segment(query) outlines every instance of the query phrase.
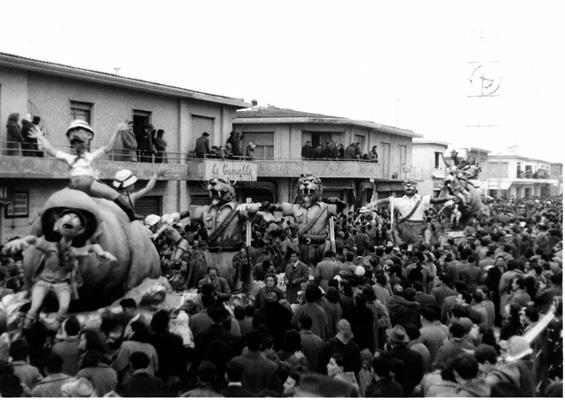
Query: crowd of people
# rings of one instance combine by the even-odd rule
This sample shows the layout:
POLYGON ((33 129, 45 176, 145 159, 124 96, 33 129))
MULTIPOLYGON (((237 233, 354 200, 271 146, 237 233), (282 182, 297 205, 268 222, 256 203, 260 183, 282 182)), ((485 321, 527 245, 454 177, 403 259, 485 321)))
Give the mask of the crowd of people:
POLYGON ((221 146, 210 146, 209 139, 210 134, 207 132, 203 132, 201 136, 197 139, 193 153, 196 158, 214 158, 227 159, 250 160, 254 160, 257 158, 255 153, 256 145, 252 142, 247 143, 247 145, 244 145, 243 138, 243 134, 240 132, 231 131, 225 145, 221 146))
MULTIPOLYGON (((142 129, 135 131, 133 120, 126 121, 128 129, 121 132, 116 143, 115 147, 112 151, 111 159, 118 161, 168 163, 167 150, 167 142, 164 138, 165 133, 163 129, 154 129, 153 124, 145 124, 142 129)), ((7 134, 7 141, 5 154, 13 156, 20 155, 34 157, 43 157, 44 153, 37 139, 30 135, 35 127, 41 130, 46 137, 47 135, 46 129, 41 126, 41 116, 33 116, 28 112, 20 120, 20 114, 16 112, 9 115, 6 126, 7 134)))
POLYGON ((301 151, 301 155, 303 159, 322 160, 363 160, 378 163, 378 153, 376 145, 372 147, 369 153, 363 153, 361 149, 361 142, 354 142, 345 148, 342 143, 337 144, 334 140, 327 140, 324 146, 321 143, 314 145, 308 139, 305 143, 301 151))
MULTIPOLYGON (((200 224, 175 222, 160 225, 153 237, 162 259, 163 271, 175 291, 197 291, 198 295, 180 307, 187 315, 191 340, 187 343, 170 329, 177 312, 160 311, 148 318, 130 297, 121 301, 122 313, 103 319, 99 329, 82 328, 75 316, 70 316, 54 336, 41 321, 13 336, 5 332, 0 340, 0 395, 5 396, 185 396, 189 397, 322 396, 364 397, 459 396, 475 397, 524 396, 562 396, 562 200, 556 198, 549 200, 499 200, 491 205, 493 218, 473 220, 464 229, 464 238, 449 238, 438 222, 424 241, 416 244, 396 243, 386 210, 376 213, 351 212, 340 215, 335 222, 335 251, 328 250, 320 262, 300 258, 293 222, 253 226, 252 247, 242 249, 233 259, 236 277, 222 277, 207 259, 206 231, 200 224)), ((2 255, 0 297, 22 290, 21 254, 2 255)), ((159 221, 145 221, 151 227, 159 221)))

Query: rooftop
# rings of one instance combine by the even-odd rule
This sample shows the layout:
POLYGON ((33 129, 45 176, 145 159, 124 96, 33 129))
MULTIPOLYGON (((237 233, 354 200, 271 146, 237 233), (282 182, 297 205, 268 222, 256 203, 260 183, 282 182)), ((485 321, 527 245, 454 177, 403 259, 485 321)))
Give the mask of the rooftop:
POLYGON ((385 125, 369 121, 350 119, 346 118, 306 112, 272 106, 254 106, 254 107, 237 110, 237 116, 232 123, 237 124, 254 124, 277 123, 298 123, 311 124, 315 123, 322 124, 350 125, 373 129, 378 131, 395 135, 417 138, 422 137, 422 135, 409 130, 385 125))
POLYGON ((230 105, 236 107, 247 107, 251 106, 241 98, 237 98, 207 93, 149 81, 103 72, 82 68, 51 62, 0 52, 0 67, 4 66, 21 70, 36 72, 74 79, 99 83, 115 86, 146 91, 160 94, 223 104, 230 105))

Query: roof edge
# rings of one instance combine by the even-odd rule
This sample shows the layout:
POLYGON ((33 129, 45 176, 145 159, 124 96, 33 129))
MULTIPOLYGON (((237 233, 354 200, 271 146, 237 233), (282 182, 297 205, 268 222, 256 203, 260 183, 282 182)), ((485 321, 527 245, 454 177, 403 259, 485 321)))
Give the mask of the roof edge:
POLYGON ((219 95, 211 94, 153 82, 97 71, 29 58, 0 52, 0 66, 10 67, 17 69, 53 75, 80 80, 111 85, 131 89, 142 90, 160 94, 229 105, 239 108, 245 108, 251 105, 242 99, 219 95))
POLYGON ((367 121, 354 120, 345 118, 333 118, 311 117, 273 117, 249 118, 235 117, 232 124, 276 124, 281 123, 308 124, 321 123, 337 125, 350 125, 363 127, 378 130, 378 131, 395 135, 414 138, 420 138, 424 136, 410 130, 402 129, 367 121))

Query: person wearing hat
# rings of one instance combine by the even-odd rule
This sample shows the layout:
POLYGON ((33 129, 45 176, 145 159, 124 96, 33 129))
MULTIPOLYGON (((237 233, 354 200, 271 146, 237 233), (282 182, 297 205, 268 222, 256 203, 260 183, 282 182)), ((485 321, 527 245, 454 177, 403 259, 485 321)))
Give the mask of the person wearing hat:
POLYGON ((415 387, 419 384, 422 379, 424 374, 423 365, 423 359, 419 353, 408 348, 409 338, 405 329, 402 325, 396 325, 391 329, 387 329, 388 342, 382 355, 399 361, 397 368, 395 368, 395 378, 399 384, 403 387, 405 397, 410 397, 415 387))
POLYGON ((125 199, 133 210, 136 202, 145 196, 154 188, 157 181, 160 177, 166 176, 168 172, 168 168, 166 164, 161 164, 156 172, 152 176, 145 187, 137 191, 133 191, 136 183, 138 179, 130 169, 123 169, 116 172, 112 184, 116 189, 125 199))
POLYGON ((402 198, 391 197, 366 204, 368 209, 374 208, 375 209, 391 204, 394 209, 399 211, 401 218, 396 223, 400 238, 403 242, 415 244, 423 241, 422 235, 424 227, 424 212, 433 204, 437 204, 455 200, 455 197, 449 195, 439 198, 433 198, 429 195, 420 196, 417 192, 417 182, 411 179, 406 179, 403 184, 405 194, 402 198))
POLYGON ((57 330, 61 322, 65 320, 71 299, 78 299, 77 285, 81 282, 77 267, 81 259, 89 257, 92 252, 99 257, 111 261, 117 261, 116 257, 103 249, 99 244, 88 244, 81 247, 75 247, 73 240, 85 232, 86 228, 86 219, 82 212, 75 209, 64 209, 59 215, 54 225, 53 231, 61 237, 58 241, 49 241, 44 237, 39 237, 31 235, 8 242, 5 246, 8 251, 19 251, 32 245, 44 255, 43 261, 34 274, 34 284, 31 289, 31 304, 24 323, 24 329, 29 329, 36 319, 45 298, 50 292, 54 292, 58 301, 58 307, 57 316, 53 328, 57 330))
POLYGON ((208 132, 203 132, 201 137, 199 137, 196 141, 196 143, 194 152, 196 153, 196 157, 199 158, 204 158, 210 153, 209 136, 210 136, 208 132))
POLYGON ((90 143, 94 135, 94 131, 86 121, 80 120, 75 120, 70 123, 66 134, 71 146, 76 154, 71 154, 54 148, 44 135, 39 127, 33 127, 29 134, 29 137, 38 141, 46 152, 53 157, 66 163, 70 170, 70 188, 82 191, 91 196, 102 198, 112 201, 124 211, 131 221, 136 219, 133 210, 127 202, 116 190, 96 179, 97 172, 93 163, 104 156, 112 150, 115 144, 118 134, 123 131, 128 129, 127 123, 119 123, 117 127, 108 140, 108 144, 100 148, 93 152, 89 151, 90 143))

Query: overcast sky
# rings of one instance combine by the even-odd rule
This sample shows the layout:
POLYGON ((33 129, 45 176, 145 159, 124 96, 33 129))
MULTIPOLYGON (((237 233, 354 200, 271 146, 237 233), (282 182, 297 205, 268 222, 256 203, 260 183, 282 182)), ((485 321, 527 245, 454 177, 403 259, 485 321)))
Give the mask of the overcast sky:
POLYGON ((119 66, 120 75, 176 85, 186 88, 258 101, 260 105, 272 105, 299 110, 373 121, 412 130, 430 139, 499 151, 511 146, 519 146, 521 155, 561 162, 565 87, 563 1, 339 1, 210 1, 114 1, 14 1, 2 3, 3 17, 0 26, 0 51, 50 61, 108 72, 119 66), (492 92, 494 96, 468 97, 492 92))

